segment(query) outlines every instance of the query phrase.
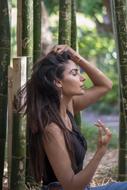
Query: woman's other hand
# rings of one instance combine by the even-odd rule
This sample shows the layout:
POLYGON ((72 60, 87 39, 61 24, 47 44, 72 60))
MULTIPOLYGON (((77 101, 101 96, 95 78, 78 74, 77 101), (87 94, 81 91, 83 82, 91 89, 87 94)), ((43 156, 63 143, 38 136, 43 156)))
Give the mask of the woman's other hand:
POLYGON ((97 123, 94 124, 98 127, 98 143, 97 150, 98 150, 102 149, 106 151, 108 145, 111 139, 112 134, 110 130, 109 129, 105 127, 104 123, 102 121, 98 120, 97 123))

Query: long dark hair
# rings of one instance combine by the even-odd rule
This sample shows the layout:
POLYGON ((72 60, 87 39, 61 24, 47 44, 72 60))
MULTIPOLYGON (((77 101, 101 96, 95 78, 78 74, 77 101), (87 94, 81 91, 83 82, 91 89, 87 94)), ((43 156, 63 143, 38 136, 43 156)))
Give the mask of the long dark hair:
POLYGON ((34 65, 31 77, 26 84, 20 91, 19 94, 22 94, 24 98, 24 103, 19 110, 23 109, 27 115, 28 121, 29 134, 30 154, 31 160, 36 181, 41 181, 43 173, 44 167, 44 158, 45 154, 43 146, 43 134, 45 126, 46 126, 52 122, 54 122, 60 127, 63 132, 67 148, 70 158, 72 162, 72 166, 75 170, 75 164, 74 153, 72 147, 72 145, 69 138, 69 133, 62 120, 59 113, 60 109, 60 94, 58 90, 58 89, 54 83, 54 80, 63 78, 63 73, 65 69, 65 64, 68 64, 68 60, 71 58, 67 52, 63 52, 62 54, 57 54, 51 51, 48 55, 43 58, 39 59, 35 65, 34 65))

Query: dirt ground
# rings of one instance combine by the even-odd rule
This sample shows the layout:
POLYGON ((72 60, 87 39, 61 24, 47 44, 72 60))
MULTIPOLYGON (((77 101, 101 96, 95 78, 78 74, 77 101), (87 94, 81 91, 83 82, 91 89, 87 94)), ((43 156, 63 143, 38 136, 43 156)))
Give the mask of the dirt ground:
MULTIPOLYGON (((99 184, 104 184, 108 183, 112 181, 116 181, 117 180, 117 176, 118 160, 118 151, 117 149, 113 150, 115 149, 112 150, 108 150, 105 155, 101 161, 97 170, 95 174, 91 183, 92 186, 101 185, 99 184)), ((87 165, 87 164, 93 156, 94 154, 95 153, 87 152, 84 162, 84 166, 87 165)), ((7 181, 8 181, 6 176, 5 178, 4 176, 3 189, 4 190, 8 190, 7 181)))

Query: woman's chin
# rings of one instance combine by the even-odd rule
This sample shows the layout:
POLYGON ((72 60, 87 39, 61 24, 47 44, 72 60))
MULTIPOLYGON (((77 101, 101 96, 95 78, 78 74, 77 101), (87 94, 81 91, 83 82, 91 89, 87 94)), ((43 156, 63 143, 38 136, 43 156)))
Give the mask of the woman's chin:
POLYGON ((78 92, 74 95, 78 95, 76 96, 80 95, 78 96, 83 95, 84 95, 84 90, 80 90, 79 94, 78 92))

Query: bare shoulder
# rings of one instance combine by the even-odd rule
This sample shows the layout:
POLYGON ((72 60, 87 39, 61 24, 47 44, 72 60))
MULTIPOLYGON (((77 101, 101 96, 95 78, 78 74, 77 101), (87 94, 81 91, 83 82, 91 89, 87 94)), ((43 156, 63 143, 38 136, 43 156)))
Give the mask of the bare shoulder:
POLYGON ((63 141, 63 137, 64 139, 63 134, 63 133, 61 129, 60 128, 56 123, 52 122, 52 123, 45 127, 44 132, 44 143, 51 142, 53 142, 51 143, 58 141, 56 142, 63 141))
POLYGON ((45 127, 44 132, 46 134, 52 134, 57 135, 62 133, 62 131, 58 125, 55 123, 53 122, 51 123, 47 126, 45 127))

